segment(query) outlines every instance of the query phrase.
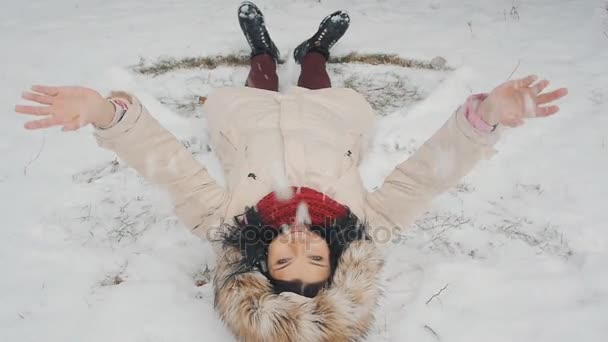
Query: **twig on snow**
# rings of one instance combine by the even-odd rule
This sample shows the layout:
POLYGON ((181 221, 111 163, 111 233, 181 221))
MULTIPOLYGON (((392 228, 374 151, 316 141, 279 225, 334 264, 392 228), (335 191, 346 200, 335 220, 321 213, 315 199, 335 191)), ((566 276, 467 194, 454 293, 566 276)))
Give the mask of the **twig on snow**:
POLYGON ((511 78, 514 74, 520 65, 521 61, 522 60, 518 60, 518 63, 517 64, 509 76, 508 76, 507 80, 511 79, 511 78))
POLYGON ((437 333, 429 326, 428 325, 424 325, 424 328, 428 330, 436 339, 440 341, 441 339, 437 333))
POLYGON ((520 20, 520 16, 519 15, 517 6, 513 5, 511 9, 510 14, 512 18, 518 21, 520 20))
POLYGON ((124 272, 125 272, 127 267, 128 267, 129 262, 125 261, 118 271, 113 273, 114 274, 106 274, 106 277, 101 281, 100 281, 98 285, 102 287, 109 286, 113 286, 118 285, 124 282, 126 277, 124 276, 124 272))
POLYGON ((23 172, 24 176, 28 175, 27 174, 27 169, 32 163, 38 159, 45 145, 45 138, 43 138, 41 145, 35 157, 31 159, 30 160, 24 167, 23 172))
POLYGON ((444 290, 446 290, 449 284, 448 282, 443 288, 439 290, 440 291, 430 297, 426 302, 425 304, 428 305, 433 299, 438 297, 444 290))
POLYGON ((88 210, 88 214, 84 216, 83 216, 76 218, 82 221, 89 221, 91 217, 92 209, 92 204, 90 204, 85 206, 84 206, 79 209, 84 210, 86 207, 88 210))

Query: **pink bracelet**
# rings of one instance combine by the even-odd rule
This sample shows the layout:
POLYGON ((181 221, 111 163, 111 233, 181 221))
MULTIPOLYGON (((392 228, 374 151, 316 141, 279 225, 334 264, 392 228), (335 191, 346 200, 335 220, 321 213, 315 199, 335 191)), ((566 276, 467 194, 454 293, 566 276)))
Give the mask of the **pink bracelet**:
POLYGON ((485 133, 489 133, 494 131, 498 125, 491 125, 484 121, 478 112, 478 108, 480 103, 487 98, 488 94, 476 94, 470 96, 467 100, 465 106, 465 116, 471 125, 476 129, 485 133))
POLYGON ((109 102, 113 104, 115 111, 112 121, 108 124, 102 127, 96 127, 99 129, 108 129, 116 125, 124 116, 128 109, 128 104, 125 102, 119 99, 110 99, 109 102))

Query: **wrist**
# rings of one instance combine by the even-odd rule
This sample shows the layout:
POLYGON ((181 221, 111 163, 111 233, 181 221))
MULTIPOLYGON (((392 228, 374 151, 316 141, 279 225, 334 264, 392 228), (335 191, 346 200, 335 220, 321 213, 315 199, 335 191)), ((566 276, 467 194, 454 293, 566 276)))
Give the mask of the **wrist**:
POLYGON ((495 126, 499 124, 499 121, 486 98, 479 104, 478 108, 477 113, 480 118, 486 123, 491 126, 495 126))
POLYGON ((103 99, 103 105, 101 105, 93 122, 91 123, 97 127, 107 127, 113 121, 116 109, 114 104, 110 101, 103 99))

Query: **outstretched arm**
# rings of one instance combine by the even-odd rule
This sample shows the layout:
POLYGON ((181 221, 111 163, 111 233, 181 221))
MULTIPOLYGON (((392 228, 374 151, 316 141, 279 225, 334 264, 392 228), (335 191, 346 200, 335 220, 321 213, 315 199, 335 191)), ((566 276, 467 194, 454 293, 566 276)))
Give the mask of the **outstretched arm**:
POLYGON ((224 190, 214 182, 204 167, 197 162, 186 148, 154 119, 136 98, 121 92, 113 93, 110 102, 92 89, 80 87, 57 87, 33 86, 31 92, 23 92, 23 98, 45 106, 16 106, 15 110, 20 113, 41 116, 45 118, 25 123, 26 129, 38 129, 61 125, 65 131, 74 130, 91 123, 96 127, 95 135, 100 146, 113 150, 130 166, 137 170, 147 180, 164 188, 172 195, 176 208, 176 212, 182 221, 198 235, 204 235, 206 230, 202 225, 206 218, 213 215, 226 201, 224 190))
POLYGON ((396 167, 379 189, 369 194, 366 199, 366 215, 378 225, 400 229, 412 223, 434 197, 452 187, 476 165, 480 160, 490 158, 495 152, 493 146, 498 138, 497 126, 517 127, 523 124, 525 118, 544 117, 558 113, 559 107, 548 104, 566 95, 568 91, 563 88, 545 94, 541 94, 549 82, 545 80, 536 83, 537 76, 529 76, 522 79, 505 82, 490 93, 470 96, 465 105, 459 108, 443 126, 408 159, 396 167))

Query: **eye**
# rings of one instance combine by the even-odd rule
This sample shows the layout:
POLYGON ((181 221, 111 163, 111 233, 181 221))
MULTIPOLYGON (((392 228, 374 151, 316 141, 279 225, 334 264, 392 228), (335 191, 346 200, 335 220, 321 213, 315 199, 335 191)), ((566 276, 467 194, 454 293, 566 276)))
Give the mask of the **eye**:
POLYGON ((323 259, 323 257, 319 256, 311 256, 311 259, 315 261, 322 261, 323 259))
POLYGON ((288 258, 281 258, 283 259, 279 259, 277 262, 277 264, 282 265, 282 264, 286 264, 289 260, 288 258))

